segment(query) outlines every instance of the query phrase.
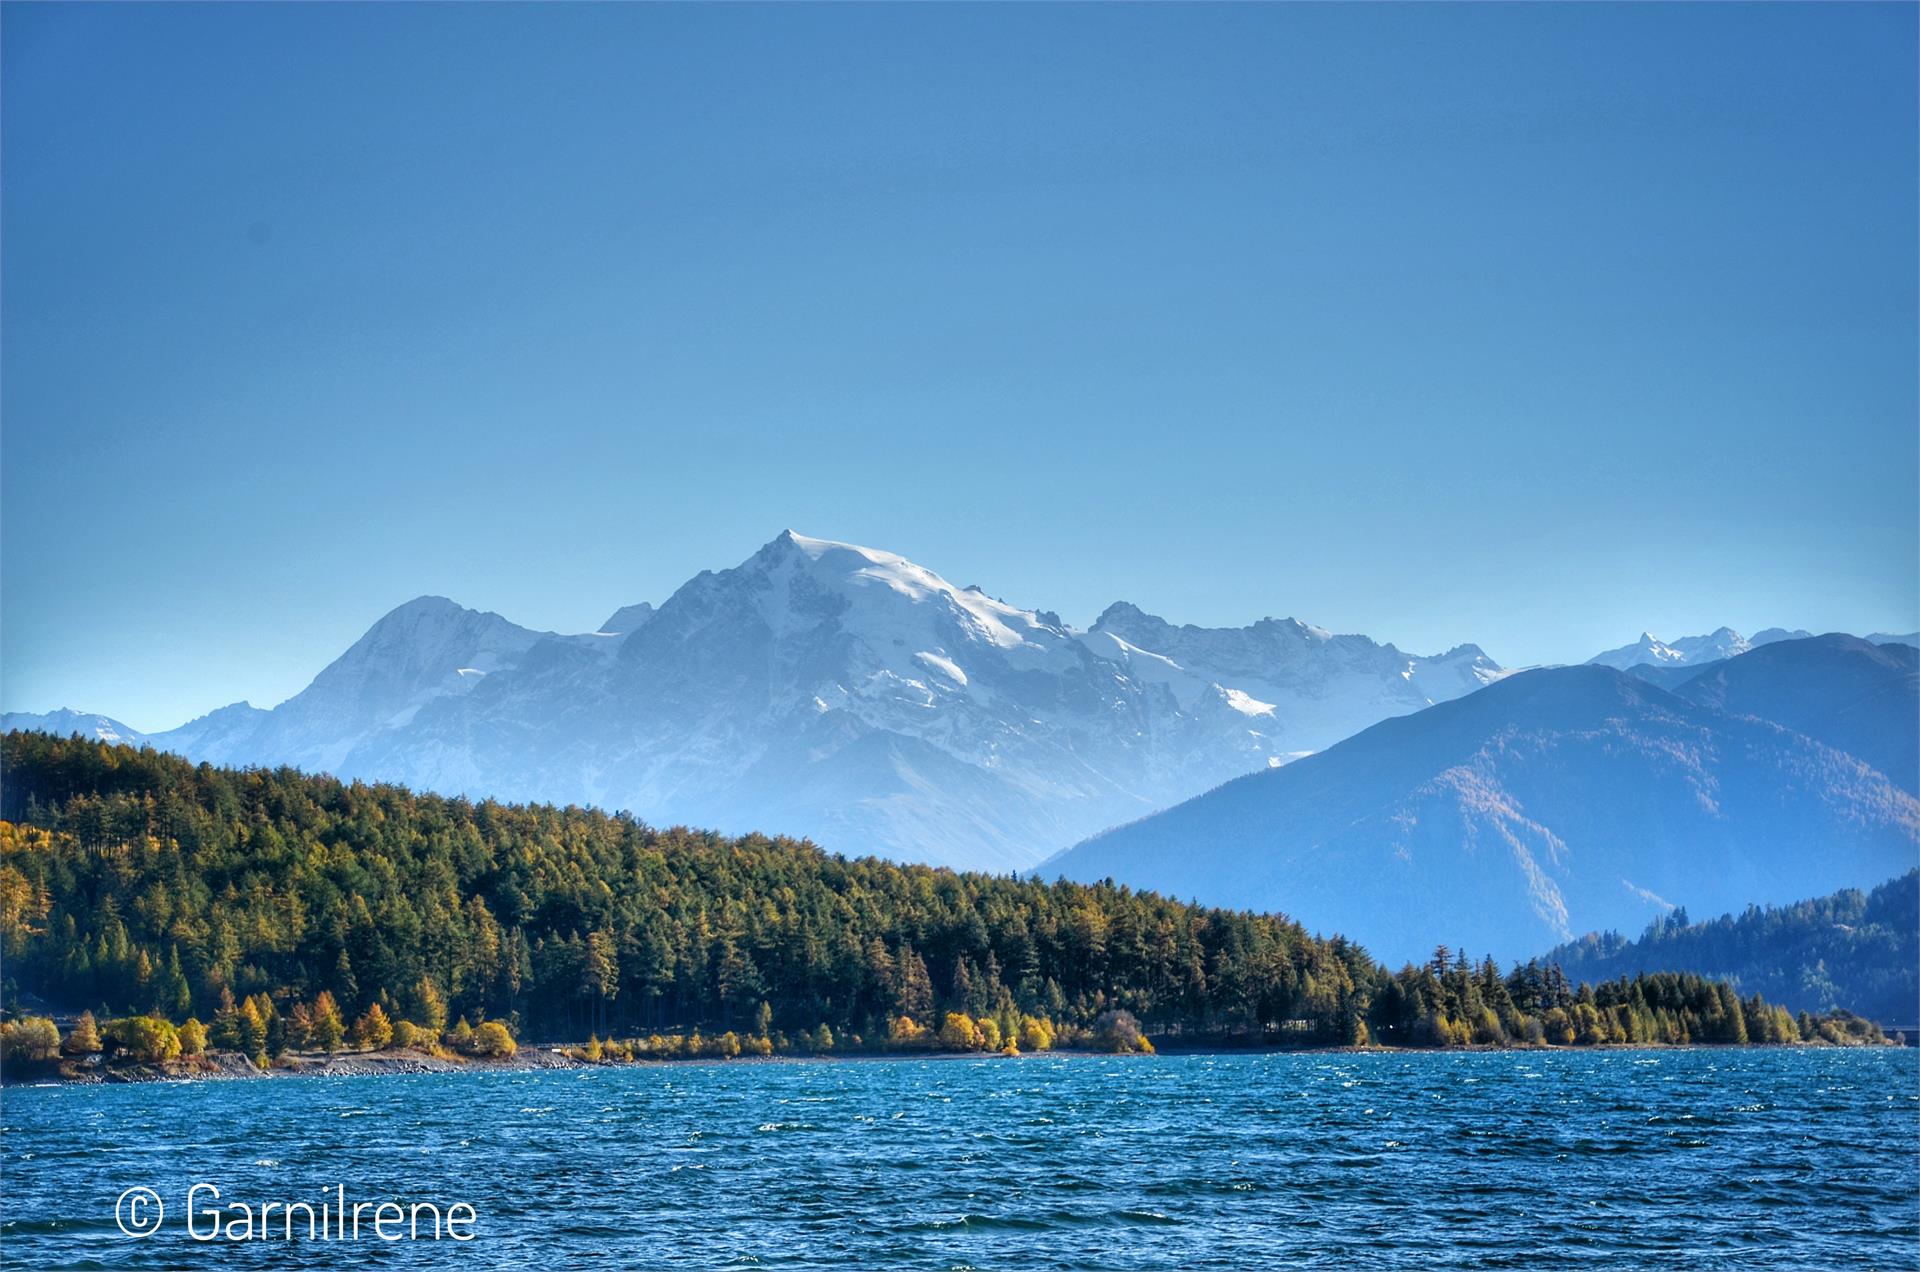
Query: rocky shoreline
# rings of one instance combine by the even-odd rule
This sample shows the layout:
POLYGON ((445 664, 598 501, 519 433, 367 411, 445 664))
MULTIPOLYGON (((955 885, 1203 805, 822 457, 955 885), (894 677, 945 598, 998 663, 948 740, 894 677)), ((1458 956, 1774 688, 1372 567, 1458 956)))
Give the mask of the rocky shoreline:
MULTIPOLYGON (((802 1055, 588 1060, 577 1055, 578 1044, 522 1045, 513 1057, 444 1057, 413 1048, 374 1052, 294 1053, 292 1062, 261 1070, 237 1052, 211 1052, 198 1057, 162 1063, 104 1064, 98 1056, 20 1071, 0 1072, 0 1086, 90 1085, 116 1083, 234 1081, 456 1073, 511 1072, 727 1064, 786 1064, 818 1061, 849 1062, 911 1060, 1019 1059, 1028 1056, 1078 1056, 1115 1058, 1116 1053, 1066 1049, 1009 1056, 994 1052, 905 1050, 802 1055)), ((1665 1044, 1598 1047, 1500 1046, 1442 1049, 1449 1051, 1514 1051, 1668 1050, 1692 1048, 1665 1044)), ((1433 1050, 1373 1045, 1365 1047, 1261 1048, 1270 1052, 1389 1053, 1433 1050)), ((1237 1055, 1254 1049, 1241 1047, 1168 1048, 1168 1055, 1214 1052, 1237 1055)), ((1820 1047, 1826 1043, 1748 1044, 1749 1048, 1820 1047)), ((1748 1048, 1711 1046, 1712 1050, 1740 1050, 1748 1048)), ((1900 1045, 1890 1040, 1880 1045, 1900 1045)))
POLYGON ((97 1056, 0 1075, 6 1085, 96 1084, 138 1082, 181 1082, 363 1076, 457 1072, 516 1071, 596 1067, 595 1063, 574 1058, 562 1047, 522 1046, 514 1056, 505 1058, 449 1058, 410 1048, 384 1051, 293 1054, 293 1062, 262 1070, 237 1052, 211 1052, 203 1056, 161 1063, 106 1064, 97 1056))
MULTIPOLYGON (((262 1071, 237 1052, 210 1052, 203 1056, 164 1063, 104 1064, 98 1056, 34 1068, 26 1072, 0 1071, 0 1084, 11 1086, 169 1082, 234 1081, 487 1072, 517 1072, 722 1064, 778 1064, 822 1060, 838 1062, 905 1059, 938 1060, 1001 1058, 998 1053, 913 1051, 719 1058, 588 1060, 572 1054, 579 1045, 522 1045, 514 1056, 501 1058, 438 1056, 412 1048, 376 1052, 298 1053, 292 1065, 278 1064, 262 1071)), ((1093 1054, 1080 1052, 1050 1052, 1041 1054, 1093 1054)))

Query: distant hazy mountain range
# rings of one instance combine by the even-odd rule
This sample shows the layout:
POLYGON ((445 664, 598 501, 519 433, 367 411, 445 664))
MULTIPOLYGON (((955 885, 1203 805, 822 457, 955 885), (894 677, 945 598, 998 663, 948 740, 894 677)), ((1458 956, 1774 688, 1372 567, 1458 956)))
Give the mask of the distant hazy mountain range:
POLYGON ((651 821, 807 835, 836 850, 997 869, 1025 867, 1090 833, 1161 808, 1237 775, 1321 749, 1385 717, 1413 712, 1495 682, 1505 671, 1471 644, 1429 658, 1289 620, 1263 620, 1240 630, 1174 626, 1122 602, 1083 632, 1047 612, 1017 608, 887 552, 784 533, 736 568, 696 576, 660 606, 629 605, 589 635, 539 633, 438 597, 419 598, 389 613, 300 693, 270 711, 239 703, 146 738, 107 718, 68 712, 6 717, 5 725, 149 744, 216 764, 285 764, 444 792, 626 808, 651 821))
POLYGON ((1382 724, 1283 769, 1244 777, 1172 809, 1093 838, 1051 860, 1043 869, 1082 879, 1108 878, 1216 904, 1286 910, 1321 930, 1346 932, 1388 959, 1424 956, 1438 940, 1505 957, 1523 957, 1592 929, 1638 930, 1674 903, 1709 913, 1871 884, 1912 867, 1920 850, 1915 733, 1920 730, 1920 649, 1834 635, 1776 642, 1705 666, 1671 690, 1602 665, 1536 670, 1511 676, 1474 695, 1382 724))
MULTIPOLYGON (((1783 641, 1808 639, 1816 634, 1805 630, 1765 629, 1748 638, 1729 628, 1723 627, 1707 635, 1684 637, 1667 643, 1645 632, 1636 643, 1603 652, 1589 659, 1589 663, 1625 670, 1647 667, 1658 668, 1696 668, 1705 664, 1738 656, 1767 645, 1783 641)), ((1920 647, 1920 633, 1896 634, 1875 633, 1862 638, 1873 644, 1900 644, 1920 647)))
POLYGON ((0 727, 7 731, 18 730, 40 732, 58 736, 78 736, 107 743, 137 746, 154 745, 151 738, 110 717, 67 709, 59 709, 45 713, 12 712, 0 717, 0 727))

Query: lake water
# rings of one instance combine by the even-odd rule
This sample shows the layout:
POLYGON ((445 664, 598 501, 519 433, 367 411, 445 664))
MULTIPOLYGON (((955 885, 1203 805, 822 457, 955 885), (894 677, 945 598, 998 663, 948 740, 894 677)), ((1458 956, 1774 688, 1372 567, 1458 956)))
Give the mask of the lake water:
POLYGON ((1920 1052, 1892 1050, 1685 1050, 1464 1054, 1318 1054, 714 1064, 593 1070, 6 1090, 0 1098, 0 1263, 14 1267, 377 1266, 691 1267, 1116 1268, 1388 1267, 1901 1268, 1920 1262, 1920 1052), (216 1184, 224 1201, 319 1201, 344 1183, 349 1202, 469 1202, 478 1214, 471 1243, 344 1241, 287 1243, 277 1211, 272 1242, 196 1244, 186 1233, 186 1189, 197 1181, 216 1184), (129 1239, 114 1224, 116 1197, 135 1184, 155 1188, 167 1210, 158 1235, 129 1239))

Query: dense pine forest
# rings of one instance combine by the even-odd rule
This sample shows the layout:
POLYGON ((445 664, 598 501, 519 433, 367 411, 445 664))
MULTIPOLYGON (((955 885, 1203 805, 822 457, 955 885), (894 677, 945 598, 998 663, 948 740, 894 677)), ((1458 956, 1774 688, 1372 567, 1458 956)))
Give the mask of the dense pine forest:
POLYGON ((1739 915, 1695 922, 1682 910, 1654 921, 1636 941, 1616 933, 1592 934, 1545 955, 1572 976, 1600 979, 1661 967, 1734 980, 1739 987, 1800 1011, 1823 1012, 1843 1007, 1885 1023, 1907 1025, 1920 1021, 1920 871, 1914 871, 1865 893, 1855 889, 1779 907, 1751 907, 1739 915))
POLYGON ((1427 965, 1388 971, 1349 941, 1317 938, 1286 917, 1209 909, 1119 887, 1001 877, 836 857, 804 842, 650 827, 622 814, 444 798, 280 770, 227 770, 89 741, 15 732, 0 742, 0 915, 7 1006, 214 1022, 214 1046, 245 1034, 248 1052, 339 1036, 348 1021, 374 1040, 399 1027, 410 1037, 492 1024, 532 1040, 719 1033, 818 1049, 918 1045, 1130 1045, 1133 1021, 1164 1041, 1435 1046, 1516 1043, 1852 1041, 1859 1022, 1798 1017, 1697 975, 1659 973, 1576 987, 1551 964, 1501 969, 1441 948, 1427 965))

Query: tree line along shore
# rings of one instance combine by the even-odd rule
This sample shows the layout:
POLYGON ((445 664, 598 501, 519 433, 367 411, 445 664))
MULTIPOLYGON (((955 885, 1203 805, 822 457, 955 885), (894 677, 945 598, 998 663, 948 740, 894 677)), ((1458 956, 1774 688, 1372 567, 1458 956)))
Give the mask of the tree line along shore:
POLYGON ((803 841, 650 827, 625 814, 422 795, 394 785, 347 783, 290 770, 224 769, 82 739, 13 732, 0 741, 0 1003, 6 1013, 0 1057, 14 1073, 155 1065, 189 1068, 216 1055, 287 1067, 330 1055, 404 1053, 452 1063, 501 1062, 526 1038, 573 1038, 588 1062, 765 1055, 1150 1049, 1149 1036, 1171 1046, 1454 1047, 1883 1042, 1879 1028, 1844 1011, 1796 1015, 1721 980, 1668 971, 1575 985, 1553 964, 1498 965, 1441 947, 1425 962, 1390 970, 1349 940, 1316 936, 1288 917, 1204 907, 1122 887, 970 873, 835 856, 803 841), (57 1027, 42 1005, 89 1012, 57 1027))

